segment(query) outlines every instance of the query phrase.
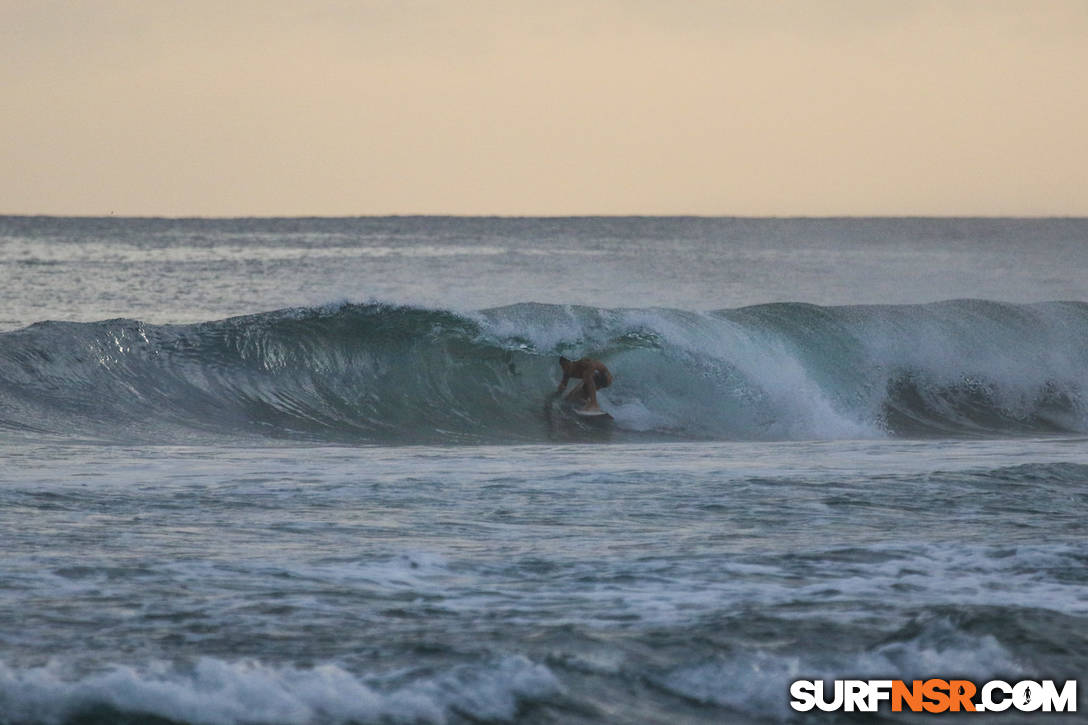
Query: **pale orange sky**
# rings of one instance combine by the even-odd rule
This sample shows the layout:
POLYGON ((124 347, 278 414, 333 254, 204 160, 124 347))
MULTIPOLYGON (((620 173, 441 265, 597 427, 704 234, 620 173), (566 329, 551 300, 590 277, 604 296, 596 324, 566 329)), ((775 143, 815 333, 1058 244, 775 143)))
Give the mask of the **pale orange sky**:
POLYGON ((546 2, 427 0, 214 0, 0 0, 0 213, 167 215, 573 214, 840 215, 1088 215, 1088 3, 1083 0, 896 2, 876 0, 748 1, 550 0, 546 2))

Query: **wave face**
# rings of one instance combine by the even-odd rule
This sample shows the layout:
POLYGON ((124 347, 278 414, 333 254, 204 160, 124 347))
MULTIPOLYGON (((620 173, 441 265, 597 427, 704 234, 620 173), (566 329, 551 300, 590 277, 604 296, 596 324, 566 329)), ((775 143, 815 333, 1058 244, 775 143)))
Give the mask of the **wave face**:
POLYGON ((129 320, 82 323, 46 322, 0 335, 0 426, 9 430, 139 441, 173 441, 230 435, 341 442, 410 443, 542 442, 583 438, 796 439, 1050 434, 1088 432, 1088 303, 1056 302, 1022 305, 962 300, 925 305, 829 307, 784 302, 708 313, 666 309, 603 309, 525 303, 468 314, 375 304, 293 309, 191 325, 151 325, 129 320), (617 421, 608 430, 587 426, 552 402, 560 355, 600 357, 615 372, 615 383, 601 398, 617 421))

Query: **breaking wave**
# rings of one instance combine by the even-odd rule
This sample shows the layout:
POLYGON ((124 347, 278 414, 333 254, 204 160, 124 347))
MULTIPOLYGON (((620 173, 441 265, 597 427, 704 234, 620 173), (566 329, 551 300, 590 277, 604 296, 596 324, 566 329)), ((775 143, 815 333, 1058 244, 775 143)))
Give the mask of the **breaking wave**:
POLYGON ((44 322, 0 335, 0 428, 117 440, 173 441, 202 436, 254 436, 335 442, 416 443, 542 442, 583 437, 699 439, 809 439, 898 436, 998 436, 1088 432, 1088 303, 1062 302, 1016 305, 972 299, 922 305, 823 307, 793 302, 707 312, 666 309, 606 309, 526 303, 469 313, 375 304, 292 309, 190 325, 154 325, 122 319, 91 323, 44 322), (616 421, 610 428, 588 427, 553 403, 559 355, 600 357, 615 374, 615 384, 601 395, 616 421))
POLYGON ((64 671, 64 663, 51 661, 47 666, 13 670, 0 661, 0 722, 87 725, 129 723, 191 723, 237 725, 244 723, 282 723, 286 724, 398 722, 447 723, 452 712, 474 722, 514 721, 520 707, 555 696, 562 687, 548 668, 515 654, 484 666, 461 665, 428 678, 418 677, 397 689, 383 690, 332 663, 305 670, 289 666, 274 667, 253 661, 230 662, 206 657, 184 667, 159 661, 143 668, 115 665, 102 672, 75 677, 64 671))

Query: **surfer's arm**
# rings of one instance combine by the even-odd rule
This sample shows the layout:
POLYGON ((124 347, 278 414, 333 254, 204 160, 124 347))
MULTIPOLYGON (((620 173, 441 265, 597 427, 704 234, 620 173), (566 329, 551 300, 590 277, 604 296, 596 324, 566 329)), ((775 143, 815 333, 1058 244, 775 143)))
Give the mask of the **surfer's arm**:
POLYGON ((587 401, 587 407, 592 409, 597 407, 596 390, 596 386, 594 378, 594 370, 591 368, 585 371, 582 376, 583 394, 587 401))
POLYGON ((570 378, 569 374, 564 374, 564 375, 558 386, 557 392, 562 392, 566 387, 570 378))

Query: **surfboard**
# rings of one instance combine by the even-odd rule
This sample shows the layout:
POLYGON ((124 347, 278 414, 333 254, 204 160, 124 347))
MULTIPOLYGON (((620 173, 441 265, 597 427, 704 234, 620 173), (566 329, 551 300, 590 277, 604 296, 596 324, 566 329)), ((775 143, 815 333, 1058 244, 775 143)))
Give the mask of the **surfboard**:
POLYGON ((613 420, 613 417, 607 412, 603 410, 591 410, 589 411, 578 408, 574 409, 574 411, 579 416, 593 420, 613 420))
POLYGON ((613 420, 612 416, 604 410, 594 410, 588 411, 581 408, 584 402, 581 398, 582 383, 578 382, 573 388, 562 396, 563 407, 571 411, 587 422, 600 422, 613 420))

